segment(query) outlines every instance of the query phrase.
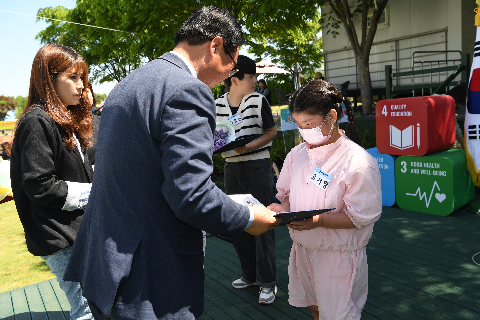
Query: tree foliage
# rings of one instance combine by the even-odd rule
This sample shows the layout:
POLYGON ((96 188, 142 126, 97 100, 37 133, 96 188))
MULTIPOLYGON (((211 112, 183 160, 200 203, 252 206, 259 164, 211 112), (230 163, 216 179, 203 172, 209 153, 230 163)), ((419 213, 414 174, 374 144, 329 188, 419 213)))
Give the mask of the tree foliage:
POLYGON ((107 94, 100 94, 94 93, 96 102, 97 104, 98 105, 102 103, 106 100, 107 96, 107 94))
POLYGON ((117 1, 107 0, 79 0, 76 7, 71 10, 61 6, 38 9, 38 16, 90 25, 100 26, 107 29, 94 28, 83 25, 47 20, 50 25, 39 33, 36 38, 40 40, 42 44, 51 42, 55 42, 72 47, 83 56, 90 68, 90 78, 101 82, 120 81, 130 72, 141 65, 145 55, 135 53, 138 40, 129 33, 121 31, 112 31, 120 28, 122 19, 121 7, 117 1))
POLYGON ((373 103, 372 87, 369 66, 369 60, 370 52, 377 29, 378 23, 382 13, 387 5, 388 0, 319 0, 319 5, 324 5, 328 4, 332 10, 331 14, 324 15, 323 19, 327 32, 332 32, 334 35, 339 34, 340 25, 343 25, 355 56, 357 68, 359 73, 361 92, 363 113, 367 114, 371 113, 371 107, 373 103), (358 13, 361 18, 361 25, 360 30, 356 30, 353 19, 358 13), (373 15, 370 21, 370 27, 368 27, 368 12, 373 8, 373 15))
POLYGON ((272 61, 287 69, 291 69, 298 60, 309 74, 320 66, 322 60, 319 54, 322 43, 318 35, 320 28, 318 12, 315 2, 306 0, 316 10, 304 9, 305 1, 291 0, 280 1, 268 0, 262 1, 246 0, 229 1, 223 0, 185 0, 176 2, 161 0, 156 1, 138 0, 77 0, 77 6, 70 10, 60 6, 39 9, 38 16, 63 20, 105 28, 119 30, 115 31, 90 27, 83 25, 47 20, 50 25, 36 36, 42 43, 56 42, 73 47, 83 56, 89 65, 91 78, 100 82, 121 80, 130 72, 144 63, 154 59, 173 48, 175 33, 192 12, 202 6, 214 5, 230 10, 244 28, 250 51, 258 57, 270 57, 272 61))
MULTIPOLYGON (((323 49, 323 40, 320 35, 322 26, 320 16, 319 7, 315 1, 282 1, 266 0, 262 5, 246 23, 249 40, 249 52, 261 57, 268 58, 279 66, 292 72, 296 61, 302 66, 302 74, 308 78, 312 78, 316 70, 321 67, 323 60, 321 53, 323 49)), ((285 76, 270 75, 269 78, 285 78, 285 76)))
POLYGON ((0 95, 0 121, 3 121, 5 118, 8 111, 15 110, 16 107, 17 109, 18 104, 15 100, 15 97, 10 96, 6 96, 0 95))
POLYGON ((16 120, 17 119, 19 119, 25 108, 27 103, 28 97, 24 96, 17 96, 15 99, 18 105, 15 111, 16 120))

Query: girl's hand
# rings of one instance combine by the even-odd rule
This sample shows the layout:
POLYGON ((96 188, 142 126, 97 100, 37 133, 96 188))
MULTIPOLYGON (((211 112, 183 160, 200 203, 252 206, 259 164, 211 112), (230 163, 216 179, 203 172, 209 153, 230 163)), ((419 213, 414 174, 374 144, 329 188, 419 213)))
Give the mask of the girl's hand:
POLYGON ((310 230, 321 226, 321 222, 323 217, 321 218, 322 215, 317 215, 310 218, 304 220, 294 221, 287 225, 289 227, 293 229, 299 231, 310 230))
POLYGON ((266 207, 269 209, 277 213, 286 212, 287 212, 286 208, 285 208, 281 205, 277 203, 273 203, 266 207))

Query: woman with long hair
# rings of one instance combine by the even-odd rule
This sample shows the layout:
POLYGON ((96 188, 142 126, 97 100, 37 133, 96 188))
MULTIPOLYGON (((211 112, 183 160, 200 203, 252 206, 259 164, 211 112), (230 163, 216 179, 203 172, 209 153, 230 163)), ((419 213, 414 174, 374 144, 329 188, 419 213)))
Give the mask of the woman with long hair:
POLYGON ((87 101, 84 89, 88 84, 88 70, 84 59, 72 48, 56 44, 47 44, 38 51, 33 61, 27 105, 16 125, 12 149, 10 175, 15 204, 25 232, 27 248, 33 255, 42 257, 55 275, 71 306, 71 319, 93 319, 87 303, 83 297, 79 283, 66 281, 62 279, 89 196, 93 174, 86 150, 92 144, 91 137, 93 132, 91 106, 87 101))

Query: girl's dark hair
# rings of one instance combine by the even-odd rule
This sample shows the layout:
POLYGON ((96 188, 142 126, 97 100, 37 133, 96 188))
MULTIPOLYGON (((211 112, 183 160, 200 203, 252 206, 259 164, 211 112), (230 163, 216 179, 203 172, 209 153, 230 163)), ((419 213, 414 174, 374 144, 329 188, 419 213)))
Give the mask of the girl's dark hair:
POLYGON ((331 84, 324 80, 314 80, 304 85, 290 96, 289 105, 289 109, 290 113, 294 113, 303 112, 314 115, 320 115, 324 118, 332 108, 337 112, 337 118, 342 114, 342 107, 341 103, 343 102, 346 108, 346 113, 348 117, 349 124, 348 129, 348 136, 355 142, 360 145, 361 145, 358 131, 353 123, 354 117, 350 101, 342 96, 340 92, 331 84))
POLYGON ((255 74, 256 72, 256 66, 255 61, 246 56, 240 55, 239 55, 237 59, 237 66, 239 71, 234 74, 230 77, 224 80, 224 84, 228 87, 231 87, 232 81, 231 83, 231 78, 234 77, 238 78, 239 80, 243 80, 245 74, 255 74))
POLYGON ((66 146, 72 151, 76 147, 73 133, 84 148, 91 146, 90 138, 93 132, 91 106, 87 104, 85 97, 85 89, 78 105, 72 106, 64 106, 57 94, 54 85, 60 73, 68 73, 73 72, 81 74, 84 87, 88 87, 88 71, 87 66, 83 58, 72 48, 55 43, 47 44, 40 48, 35 57, 32 64, 29 93, 27 104, 19 120, 34 107, 41 107, 65 132, 63 139, 66 146))
POLYGON ((228 52, 235 52, 236 48, 246 43, 241 27, 236 18, 232 15, 230 11, 220 8, 212 6, 207 6, 199 9, 194 12, 176 33, 175 40, 175 45, 177 45, 181 42, 186 40, 189 45, 199 45, 207 41, 210 41, 216 37, 219 36, 223 38, 225 47, 228 52))

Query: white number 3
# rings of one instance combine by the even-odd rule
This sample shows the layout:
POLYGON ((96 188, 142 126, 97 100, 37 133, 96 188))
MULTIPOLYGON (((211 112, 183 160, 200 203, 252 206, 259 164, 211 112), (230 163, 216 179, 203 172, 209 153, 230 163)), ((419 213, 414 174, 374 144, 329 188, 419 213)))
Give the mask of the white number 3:
POLYGON ((406 165, 407 165, 406 161, 402 161, 401 164, 402 167, 401 170, 402 173, 406 173, 407 172, 407 168, 406 165))

